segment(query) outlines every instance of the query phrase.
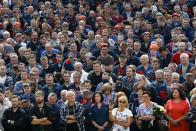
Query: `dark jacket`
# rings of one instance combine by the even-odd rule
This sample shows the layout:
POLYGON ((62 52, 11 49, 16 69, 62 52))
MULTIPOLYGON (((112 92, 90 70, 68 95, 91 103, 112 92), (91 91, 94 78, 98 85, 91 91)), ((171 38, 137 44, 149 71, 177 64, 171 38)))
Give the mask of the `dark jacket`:
MULTIPOLYGON (((56 93, 57 94, 57 98, 60 99, 60 93, 62 90, 63 89, 61 85, 54 83, 52 88, 52 92, 56 93)), ((45 94, 45 100, 47 100, 47 98, 50 92, 48 87, 47 84, 41 88, 42 92, 43 90, 45 94)))
POLYGON ((125 66, 120 69, 120 65, 118 65, 114 67, 113 72, 116 76, 125 76, 126 74, 126 66, 125 66))
MULTIPOLYGON (((181 76, 182 74, 182 64, 179 64, 176 69, 176 72, 180 74, 181 76)), ((187 68, 186 73, 190 72, 191 69, 194 65, 191 63, 190 62, 187 68)))
POLYGON ((25 114, 24 110, 20 109, 20 108, 15 112, 13 112, 13 108, 12 107, 7 109, 6 109, 3 115, 2 122, 3 128, 4 126, 4 131, 25 131, 25 126, 26 128, 25 121, 25 114), (14 125, 13 125, 9 123, 8 124, 8 120, 16 121, 14 123, 14 125))
MULTIPOLYGON (((53 122, 53 118, 54 118, 51 106, 47 105, 49 104, 44 104, 43 109, 41 109, 41 112, 38 106, 36 104, 33 108, 32 106, 31 112, 31 116, 35 116, 39 119, 47 117, 46 118, 51 122, 53 122)), ((32 131, 39 131, 42 127, 44 130, 45 131, 53 131, 53 129, 52 125, 43 126, 37 125, 33 125, 32 127, 32 131)))

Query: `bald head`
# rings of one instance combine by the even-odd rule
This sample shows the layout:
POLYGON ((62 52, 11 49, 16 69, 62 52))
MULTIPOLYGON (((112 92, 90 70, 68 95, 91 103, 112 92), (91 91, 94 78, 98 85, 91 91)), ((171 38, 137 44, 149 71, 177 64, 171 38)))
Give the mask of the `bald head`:
POLYGON ((189 55, 186 53, 182 53, 180 56, 180 60, 181 64, 188 66, 189 62, 189 55))
POLYGON ((186 48, 186 46, 185 42, 181 42, 178 44, 178 48, 180 52, 184 52, 186 48))
POLYGON ((141 56, 141 61, 142 65, 147 65, 149 62, 149 58, 147 54, 145 54, 141 56))

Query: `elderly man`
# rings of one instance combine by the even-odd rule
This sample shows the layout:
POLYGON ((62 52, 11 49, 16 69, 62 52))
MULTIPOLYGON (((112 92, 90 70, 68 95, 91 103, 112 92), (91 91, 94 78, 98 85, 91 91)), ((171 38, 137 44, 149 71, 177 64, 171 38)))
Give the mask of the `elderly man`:
POLYGON ((83 82, 86 80, 87 80, 88 73, 83 70, 83 66, 81 62, 77 62, 74 64, 74 68, 75 70, 71 75, 71 79, 70 77, 71 83, 74 82, 73 76, 75 72, 79 72, 81 75, 80 81, 83 82))
POLYGON ((84 122, 83 111, 83 106, 79 103, 75 101, 76 95, 73 91, 67 91, 66 95, 67 99, 67 103, 64 104, 61 110, 61 118, 63 122, 64 122, 66 126, 65 127, 67 131, 84 131, 84 125, 83 120, 84 122))
POLYGON ((48 58, 50 64, 51 63, 52 64, 56 62, 56 54, 61 51, 58 50, 53 48, 52 47, 51 43, 46 43, 45 46, 45 52, 44 50, 42 54, 40 55, 45 56, 48 58))
POLYGON ((192 58, 192 54, 191 53, 186 51, 186 43, 184 42, 180 42, 178 45, 178 47, 179 51, 174 54, 173 55, 171 60, 173 63, 180 64, 180 55, 183 53, 185 53, 189 55, 189 58, 192 58))
POLYGON ((182 53, 180 56, 180 64, 177 66, 176 71, 177 72, 181 75, 183 76, 187 75, 185 74, 191 71, 190 70, 194 65, 193 64, 189 62, 189 55, 186 53, 182 53))
POLYGON ((167 99, 170 94, 170 89, 168 88, 166 83, 164 79, 164 74, 163 70, 156 70, 155 72, 156 80, 153 82, 152 82, 151 86, 155 87, 156 94, 158 99, 157 98, 157 103, 160 105, 164 105, 164 103, 165 103, 167 99))
POLYGON ((153 70, 152 64, 151 66, 149 63, 149 58, 147 54, 143 55, 142 54, 140 61, 141 61, 141 65, 136 68, 136 73, 146 75, 146 74, 149 70, 153 70))
POLYGON ((57 101, 57 104, 61 107, 62 107, 64 103, 65 103, 67 99, 66 96, 67 90, 62 90, 60 96, 61 94, 61 99, 57 101))

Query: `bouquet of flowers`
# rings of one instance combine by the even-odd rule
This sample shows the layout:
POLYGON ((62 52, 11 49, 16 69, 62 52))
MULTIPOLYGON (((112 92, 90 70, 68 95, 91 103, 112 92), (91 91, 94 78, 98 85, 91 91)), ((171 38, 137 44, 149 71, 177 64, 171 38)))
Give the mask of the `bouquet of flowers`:
POLYGON ((159 105, 157 105, 157 106, 153 108, 153 115, 155 118, 156 121, 157 119, 159 130, 162 131, 168 131, 167 122, 164 118, 164 115, 163 114, 167 111, 164 109, 165 108, 159 105))
POLYGON ((160 120, 163 116, 163 115, 166 111, 163 106, 157 105, 157 106, 153 108, 153 115, 155 118, 156 119, 160 120))

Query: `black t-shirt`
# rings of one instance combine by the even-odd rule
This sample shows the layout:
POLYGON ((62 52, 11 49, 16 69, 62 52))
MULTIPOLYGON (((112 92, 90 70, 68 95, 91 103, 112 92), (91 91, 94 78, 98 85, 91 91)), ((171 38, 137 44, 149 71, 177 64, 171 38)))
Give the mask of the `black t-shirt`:
POLYGON ((69 111, 69 115, 74 115, 74 106, 70 106, 68 107, 69 111))
POLYGON ((45 75, 49 73, 53 74, 54 70, 53 66, 49 65, 47 69, 43 69, 41 74, 39 75, 43 78, 45 78, 45 75))
POLYGON ((90 72, 88 76, 88 80, 90 80, 92 84, 92 86, 91 91, 94 92, 95 92, 97 86, 101 81, 102 83, 102 73, 98 74, 100 75, 95 75, 97 74, 93 71, 94 72, 90 72))
MULTIPOLYGON (((53 114, 51 106, 47 105, 49 104, 44 104, 43 108, 39 108, 37 105, 33 107, 32 106, 31 112, 31 116, 35 116, 39 119, 46 117, 50 122, 53 122, 54 117, 53 114)), ((45 131, 53 131, 53 129, 52 125, 43 126, 37 125, 32 125, 32 131, 37 131, 41 130, 42 127, 44 130, 45 131)))
MULTIPOLYGON (((78 131, 78 126, 77 122, 73 122, 75 123, 66 124, 66 130, 78 131)), ((70 115, 74 115, 74 108, 76 107, 72 106, 68 106, 69 113, 67 114, 70 115)))

